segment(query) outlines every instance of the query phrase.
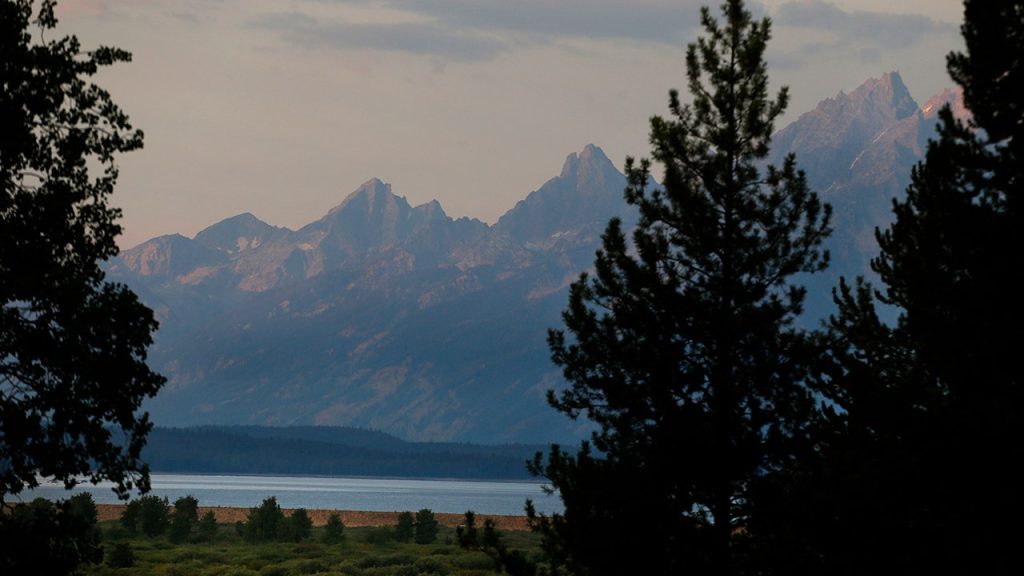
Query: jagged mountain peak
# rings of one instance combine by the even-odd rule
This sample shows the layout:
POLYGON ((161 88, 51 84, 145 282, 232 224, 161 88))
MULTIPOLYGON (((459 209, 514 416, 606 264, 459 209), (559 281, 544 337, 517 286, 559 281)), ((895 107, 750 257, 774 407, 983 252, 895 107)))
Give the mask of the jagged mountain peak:
POLYGON ((563 179, 576 179, 584 175, 605 172, 608 168, 615 169, 613 164, 600 147, 593 144, 587 144, 580 153, 573 152, 568 155, 564 163, 560 174, 558 178, 563 179))
POLYGON ((448 217, 441 205, 440 202, 435 199, 428 202, 418 205, 413 208, 413 212, 414 216, 428 220, 447 219, 448 217))
POLYGON ((564 195, 569 189, 582 196, 590 196, 601 193, 606 182, 610 179, 614 179, 615 175, 620 175, 612 162, 599 147, 593 144, 587 144, 580 153, 573 152, 567 156, 559 176, 546 183, 542 188, 535 192, 531 196, 554 188, 549 185, 556 182, 560 183, 564 195))
POLYGON ((352 240, 361 237, 369 238, 379 236, 392 239, 397 226, 409 218, 412 208, 405 198, 394 194, 391 185, 373 177, 364 183, 346 197, 340 204, 333 208, 321 219, 306 226, 300 230, 300 234, 309 232, 326 233, 332 235, 340 234, 352 240))
POLYGON ((187 243, 191 241, 189 238, 179 233, 172 233, 154 237, 128 250, 134 250, 146 245, 153 244, 170 244, 187 243))
POLYGON ((963 89, 958 86, 954 88, 948 88, 928 100, 922 108, 923 115, 929 119, 937 117, 939 111, 944 106, 949 105, 953 113, 954 118, 963 121, 969 120, 971 116, 970 112, 966 107, 963 96, 963 89))
POLYGON ((193 240, 179 233, 173 233, 157 236, 149 239, 133 247, 121 252, 120 257, 125 258, 131 257, 136 254, 139 254, 157 249, 164 249, 190 245, 195 242, 193 240))
POLYGON ((812 175, 812 186, 827 189, 835 179, 852 168, 862 154, 903 121, 914 122, 921 114, 920 108, 914 100, 898 72, 889 72, 878 78, 869 79, 848 94, 841 92, 835 97, 824 100, 813 110, 803 114, 794 122, 773 136, 771 161, 779 163, 788 152, 795 152, 802 168, 812 175))
POLYGON ((248 250, 254 249, 264 244, 269 240, 282 237, 288 234, 289 230, 271 225, 261 220, 248 211, 225 219, 204 229, 195 235, 194 240, 204 246, 218 250, 232 256, 248 250))
POLYGON ((119 257, 131 271, 142 276, 175 277, 189 272, 200 266, 214 266, 224 263, 225 257, 218 251, 179 234, 170 234, 153 238, 121 253, 119 257))
MULTIPOLYGON (((159 238, 135 254, 133 273, 122 275, 165 320, 150 360, 171 382, 147 408, 161 424, 300 422, 374 427, 421 438, 541 441, 567 423, 545 408, 543 391, 562 384, 557 368, 551 365, 544 337, 564 308, 568 284, 590 265, 609 217, 635 220, 636 209, 623 201, 624 180, 601 149, 591 144, 567 157, 562 170, 510 210, 492 228, 476 220, 447 218, 437 201, 411 208, 382 181, 370 179, 319 221, 285 237, 231 257, 180 236, 159 238)), ((835 235, 827 241, 834 267, 808 280, 808 324, 835 311, 830 295, 838 277, 871 274, 868 261, 877 251, 873 231, 891 218, 892 199, 905 190, 911 167, 921 156, 921 139, 934 134, 934 120, 925 116, 952 96, 945 92, 918 109, 898 74, 889 73, 824 102, 774 137, 771 162, 778 163, 787 152, 795 152, 812 188, 833 205, 835 235)), ((240 215, 219 224, 255 224, 258 219, 240 215)))
POLYGON ((562 169, 558 178, 563 179, 571 178, 579 169, 579 156, 576 152, 572 152, 565 159, 562 169))
POLYGON ((567 156, 559 176, 551 179, 503 215, 494 226, 498 235, 521 244, 539 244, 544 243, 568 230, 579 230, 586 227, 603 227, 609 216, 624 216, 628 209, 622 198, 626 180, 600 148, 589 143, 580 153, 572 153, 567 156))
POLYGON ((601 161, 609 161, 603 150, 595 144, 589 142, 583 149, 580 154, 581 160, 586 161, 593 159, 601 161))
POLYGON ((883 74, 879 79, 870 79, 866 81, 849 95, 849 99, 868 101, 878 109, 887 111, 891 110, 896 119, 901 119, 910 116, 917 112, 919 108, 911 95, 900 74, 896 70, 883 74))
POLYGON ((835 97, 822 100, 814 110, 804 114, 790 126, 819 122, 825 118, 844 127, 854 124, 875 125, 909 117, 917 113, 920 109, 897 71, 884 73, 881 77, 868 79, 850 93, 840 91, 835 97))
POLYGON ((229 217, 214 225, 206 229, 208 229, 218 225, 226 224, 247 226, 256 225, 263 225, 270 226, 270 225, 258 218, 250 212, 246 212, 230 217, 229 217))
POLYGON ((327 218, 342 212, 354 209, 369 213, 379 212, 393 206, 397 203, 409 208, 408 204, 404 197, 396 196, 392 191, 391 185, 376 178, 371 178, 347 196, 340 204, 328 211, 327 218))

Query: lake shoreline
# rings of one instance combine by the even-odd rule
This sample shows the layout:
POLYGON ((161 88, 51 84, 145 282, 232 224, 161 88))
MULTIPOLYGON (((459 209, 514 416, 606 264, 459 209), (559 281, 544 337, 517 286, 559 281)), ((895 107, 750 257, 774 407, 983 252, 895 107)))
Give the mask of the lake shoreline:
MULTIPOLYGON (((308 509, 307 512, 314 526, 323 526, 331 514, 337 513, 346 527, 367 527, 392 526, 396 524, 399 511, 384 512, 378 511, 332 510, 323 509, 308 509)), ((476 514, 477 523, 481 526, 486 519, 493 520, 497 528, 510 531, 529 531, 527 517, 520 515, 508 515, 476 514)), ((240 521, 245 522, 250 508, 235 507, 201 506, 198 509, 200 516, 211 510, 219 524, 233 524, 240 521)), ((114 521, 119 519, 125 508, 126 504, 97 504, 98 521, 114 521)), ((464 514, 434 512, 435 518, 444 526, 454 528, 464 523, 464 514)), ((292 508, 282 508, 286 515, 290 515, 292 508)))

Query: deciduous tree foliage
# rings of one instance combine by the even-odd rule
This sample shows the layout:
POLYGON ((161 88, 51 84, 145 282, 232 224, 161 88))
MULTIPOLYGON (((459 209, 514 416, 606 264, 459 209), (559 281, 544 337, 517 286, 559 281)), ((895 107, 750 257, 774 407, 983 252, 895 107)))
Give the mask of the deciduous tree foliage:
POLYGON ((125 286, 106 282, 99 263, 116 254, 119 210, 107 204, 118 174, 115 155, 142 147, 142 136, 104 90, 88 80, 100 67, 131 59, 125 51, 104 47, 84 53, 75 37, 55 37, 54 0, 35 3, 29 0, 0 0, 0 237, 0 499, 37 484, 40 477, 53 478, 72 487, 80 478, 112 480, 122 497, 133 487, 148 488, 147 470, 138 457, 151 423, 138 410, 143 399, 154 394, 165 380, 146 367, 146 349, 157 326, 152 313, 125 286))
POLYGON ((593 271, 574 282, 563 318, 566 330, 553 330, 548 338, 554 361, 561 366, 570 387, 548 398, 554 406, 574 419, 583 415, 601 427, 574 456, 555 447, 544 462, 539 454, 533 469, 547 477, 564 500, 565 514, 532 518, 544 535, 549 552, 576 572, 592 574, 731 573, 738 572, 752 480, 792 458, 813 404, 804 383, 815 359, 811 339, 794 325, 805 293, 794 281, 795 275, 820 271, 828 264, 820 243, 828 235, 830 211, 807 186, 791 155, 781 166, 764 166, 774 124, 789 100, 784 88, 770 99, 764 54, 771 22, 754 20, 741 0, 729 0, 721 6, 722 23, 704 8, 701 19, 706 35, 688 47, 686 59, 690 104, 683 104, 675 90, 670 95, 671 119, 651 119, 652 156, 665 169, 662 186, 652 185, 649 160, 627 160, 626 200, 638 208, 641 217, 629 243, 617 219, 609 223, 593 271))
POLYGON ((89 495, 80 495, 68 500, 55 503, 39 498, 27 503, 21 503, 11 506, 3 513, 9 516, 0 523, 0 539, 3 551, 0 555, 0 573, 7 575, 34 574, 72 574, 82 563, 99 563, 103 557, 103 548, 100 543, 100 532, 96 525, 97 511, 89 495))
POLYGON ((122 526, 132 533, 140 533, 151 538, 163 535, 171 524, 171 508, 166 497, 162 498, 154 495, 146 495, 129 502, 122 513, 120 521, 122 526))

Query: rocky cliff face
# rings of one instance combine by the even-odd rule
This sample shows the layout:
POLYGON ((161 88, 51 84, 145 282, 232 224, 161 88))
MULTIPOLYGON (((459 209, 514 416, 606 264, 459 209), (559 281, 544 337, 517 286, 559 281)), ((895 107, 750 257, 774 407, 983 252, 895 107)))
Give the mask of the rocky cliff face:
MULTIPOLYGON (((219 222, 191 238, 163 236, 126 251, 109 266, 111 278, 129 283, 156 312, 163 323, 150 357, 154 366, 170 378, 167 387, 146 408, 164 425, 221 423, 353 425, 381 429, 410 439, 544 442, 576 438, 583 430, 545 405, 544 392, 561 384, 559 371, 550 363, 546 342, 547 329, 559 326, 569 283, 591 265, 607 220, 618 216, 630 227, 636 220, 636 212, 621 199, 626 180, 598 147, 591 145, 567 157, 562 172, 525 197, 491 227, 475 219, 451 219, 436 201, 413 207, 380 179, 366 182, 318 220, 295 231, 272 226, 247 213, 219 222)), ((901 193, 934 128, 936 109, 946 103, 958 106, 957 93, 943 93, 919 108, 895 72, 824 102, 775 136, 772 160, 794 152, 813 187, 835 206, 834 265, 829 274, 809 280, 809 322, 830 312, 830 290, 838 276, 864 274, 874 251, 873 228, 888 223, 891 199, 901 193)))
POLYGON ((810 318, 826 317, 832 307, 830 287, 837 285, 840 275, 850 279, 861 274, 873 281, 878 280, 870 270, 869 261, 878 253, 874 230, 890 225, 892 200, 902 195, 910 181, 911 169, 923 156, 928 141, 935 133, 938 109, 947 103, 963 114, 962 99, 953 91, 946 91, 930 100, 923 108, 916 103, 896 71, 867 81, 849 94, 840 92, 836 97, 821 102, 814 110, 802 115, 773 138, 771 160, 778 163, 789 153, 796 154, 798 166, 806 172, 810 186, 833 206, 833 234, 828 243, 833 265, 828 272, 810 280, 807 307, 810 318))
POLYGON ((566 237, 600 234, 611 216, 622 214, 624 177, 597 146, 587 145, 580 154, 572 153, 567 157, 560 175, 550 180, 516 204, 514 208, 500 218, 494 227, 494 234, 523 246, 544 249, 550 248, 566 237))
POLYGON ((411 438, 544 441, 576 435, 571 425, 544 404, 544 393, 560 380, 545 347, 547 329, 556 326, 568 284, 591 263, 601 230, 612 215, 635 221, 621 197, 626 181, 599 148, 592 146, 569 156, 561 173, 514 207, 493 227, 472 219, 451 219, 436 201, 414 207, 379 179, 366 182, 320 219, 295 231, 274 227, 246 213, 217 223, 190 239, 179 236, 154 239, 126 252, 110 266, 113 277, 133 285, 164 322, 151 354, 154 365, 169 377, 169 385, 148 407, 161 423, 184 424, 215 422, 353 424, 390 430, 411 438))

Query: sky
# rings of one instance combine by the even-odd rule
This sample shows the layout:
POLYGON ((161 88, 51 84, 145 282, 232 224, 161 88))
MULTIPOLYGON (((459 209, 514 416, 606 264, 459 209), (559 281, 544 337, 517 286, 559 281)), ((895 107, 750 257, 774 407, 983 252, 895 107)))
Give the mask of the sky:
MULTIPOLYGON (((621 168, 627 156, 648 156, 649 117, 667 114, 667 91, 678 87, 685 101, 685 46, 699 36, 700 0, 63 0, 58 5, 62 32, 76 34, 86 49, 106 44, 132 51, 134 61, 107 68, 95 77, 145 133, 145 149, 120 157, 121 176, 112 203, 124 210, 122 249, 160 234, 179 233, 189 236, 227 217, 248 211, 271 224, 295 229, 322 216, 366 180, 379 177, 414 206, 437 198, 451 217, 474 217, 490 223, 558 172, 566 156, 594 142, 621 168)), ((766 52, 773 89, 789 85, 792 103, 777 130, 819 102, 889 71, 898 70, 919 104, 952 84, 945 70, 945 54, 963 48, 958 29, 963 12, 959 0, 748 0, 754 15, 771 17, 774 35, 766 52)))

